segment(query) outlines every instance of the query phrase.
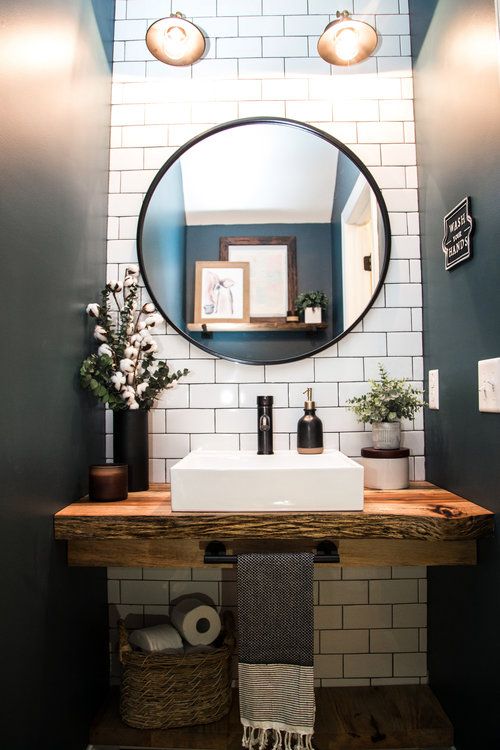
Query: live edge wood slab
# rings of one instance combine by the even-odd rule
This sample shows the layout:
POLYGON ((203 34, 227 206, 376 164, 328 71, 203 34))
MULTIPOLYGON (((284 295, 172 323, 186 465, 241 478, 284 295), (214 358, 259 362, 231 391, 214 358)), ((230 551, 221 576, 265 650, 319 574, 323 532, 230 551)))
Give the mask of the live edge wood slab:
POLYGON ((476 564, 476 540, 493 532, 494 516, 490 511, 454 494, 424 482, 412 483, 409 489, 387 491, 365 490, 364 510, 359 512, 278 512, 260 513, 172 512, 169 485, 156 485, 142 493, 130 493, 127 500, 110 503, 96 503, 83 500, 64 508, 55 515, 55 537, 68 542, 69 565, 92 566, 203 567, 203 553, 208 540, 225 541, 228 554, 269 548, 270 540, 274 549, 313 549, 318 541, 326 538, 334 540, 338 545, 341 566, 476 564))

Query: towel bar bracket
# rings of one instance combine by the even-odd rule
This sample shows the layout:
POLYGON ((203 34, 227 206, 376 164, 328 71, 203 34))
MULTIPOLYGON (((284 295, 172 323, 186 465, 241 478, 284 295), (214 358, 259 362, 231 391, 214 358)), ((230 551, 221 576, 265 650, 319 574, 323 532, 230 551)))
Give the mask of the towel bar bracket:
MULTIPOLYGON (((218 541, 212 541, 207 544, 204 556, 204 564, 237 564, 237 555, 227 555, 225 543, 218 541)), ((337 548, 334 542, 330 540, 323 540, 316 545, 316 553, 314 556, 314 563, 339 563, 340 559, 337 548)))

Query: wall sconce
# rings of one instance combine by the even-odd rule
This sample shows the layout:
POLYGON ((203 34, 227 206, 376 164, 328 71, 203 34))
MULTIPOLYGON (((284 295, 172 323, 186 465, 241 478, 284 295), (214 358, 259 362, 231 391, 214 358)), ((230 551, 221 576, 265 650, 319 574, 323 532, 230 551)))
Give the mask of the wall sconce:
POLYGON ((317 46, 319 55, 327 62, 331 64, 345 66, 357 63, 365 59, 371 55, 378 43, 377 31, 368 23, 352 19, 348 10, 336 12, 337 19, 326 26, 325 30, 319 40, 317 46))
POLYGON ((177 12, 168 17, 158 20, 149 27, 146 33, 146 44, 152 55, 162 62, 176 66, 182 66, 189 65, 197 61, 205 51, 206 42, 201 30, 194 24, 186 19, 181 13, 177 12))

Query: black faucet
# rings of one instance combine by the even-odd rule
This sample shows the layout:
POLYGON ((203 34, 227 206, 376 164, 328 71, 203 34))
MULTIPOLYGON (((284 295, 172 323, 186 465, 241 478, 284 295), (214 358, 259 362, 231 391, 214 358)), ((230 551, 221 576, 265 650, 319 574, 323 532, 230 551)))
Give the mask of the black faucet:
POLYGON ((273 396, 257 396, 257 408, 258 420, 257 424, 258 434, 258 455, 268 455, 273 454, 273 420, 272 416, 273 396))

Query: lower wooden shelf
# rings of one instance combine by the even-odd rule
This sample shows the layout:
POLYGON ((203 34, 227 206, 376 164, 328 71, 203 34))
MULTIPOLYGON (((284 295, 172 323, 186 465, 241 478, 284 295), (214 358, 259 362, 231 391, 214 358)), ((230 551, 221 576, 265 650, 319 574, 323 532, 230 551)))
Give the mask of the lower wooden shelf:
MULTIPOLYGON (((317 712, 313 746, 319 750, 367 750, 375 747, 381 750, 407 748, 432 749, 449 749, 453 743, 452 725, 429 687, 424 685, 320 688, 317 692, 317 712)), ((94 745, 127 748, 145 748, 191 750, 241 750, 241 729, 236 693, 230 714, 218 722, 201 726, 162 730, 142 730, 129 727, 120 720, 118 709, 118 692, 114 691, 107 706, 91 728, 90 740, 94 745)))

